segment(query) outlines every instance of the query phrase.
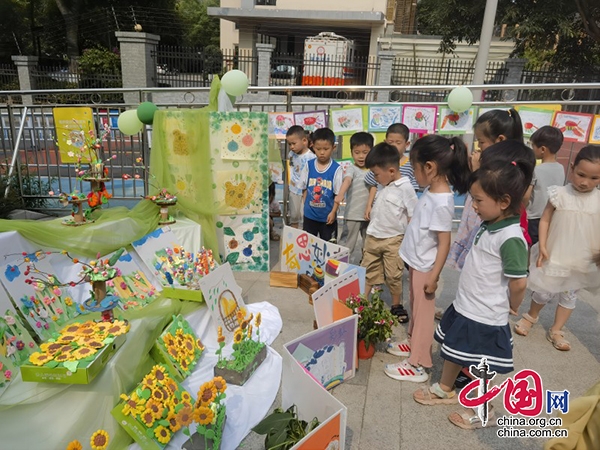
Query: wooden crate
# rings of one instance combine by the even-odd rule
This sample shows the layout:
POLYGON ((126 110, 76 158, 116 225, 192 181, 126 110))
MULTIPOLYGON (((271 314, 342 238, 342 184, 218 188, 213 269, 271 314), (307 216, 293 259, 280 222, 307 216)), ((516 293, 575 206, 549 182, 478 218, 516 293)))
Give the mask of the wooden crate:
POLYGON ((298 276, 296 273, 290 272, 270 271, 270 286, 274 287, 297 288, 298 286, 298 276))
POLYGON ((320 288, 318 282, 308 275, 304 274, 298 276, 298 283, 300 288, 305 292, 310 295, 320 288))

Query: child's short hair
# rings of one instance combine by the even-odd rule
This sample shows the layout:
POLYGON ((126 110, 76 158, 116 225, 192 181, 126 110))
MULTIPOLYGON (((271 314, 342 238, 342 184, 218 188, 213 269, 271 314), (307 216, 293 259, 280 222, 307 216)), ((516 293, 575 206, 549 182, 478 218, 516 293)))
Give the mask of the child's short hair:
POLYGON ((329 142, 332 146, 335 145, 335 135, 333 131, 331 129, 327 128, 322 128, 315 130, 312 135, 313 144, 314 143, 320 140, 324 140, 329 142))
POLYGON ((558 128, 547 125, 536 130, 530 138, 531 143, 537 147, 545 146, 549 149, 550 153, 555 154, 559 151, 563 143, 563 134, 558 128))
POLYGON ((401 123, 395 123, 391 125, 387 128, 386 134, 386 138, 387 138, 389 134, 399 134, 403 136, 406 141, 408 141, 410 136, 410 132, 408 127, 405 124, 401 123))
POLYGON ((300 139, 306 138, 306 135, 305 131, 301 126, 297 125, 292 125, 288 130, 286 134, 286 138, 288 137, 295 136, 299 138, 300 139))
POLYGON ((370 133, 364 132, 357 132, 351 136, 350 141, 350 148, 352 149, 357 146, 363 145, 367 145, 368 147, 373 148, 374 142, 374 137, 370 133))
POLYGON ((500 201, 508 195, 511 199, 507 212, 513 214, 519 214, 523 197, 532 180, 535 163, 535 156, 532 150, 520 141, 514 140, 505 140, 491 146, 482 153, 480 168, 471 175, 470 181, 471 185, 478 180, 484 192, 496 201, 500 201))
POLYGON ((573 166, 577 166, 580 161, 585 160, 592 162, 600 163, 600 146, 594 145, 587 145, 580 150, 576 157, 574 161, 573 166))
POLYGON ((365 162, 365 166, 370 169, 374 167, 385 169, 392 167, 399 168, 400 155, 396 147, 383 142, 374 146, 367 156, 365 162))

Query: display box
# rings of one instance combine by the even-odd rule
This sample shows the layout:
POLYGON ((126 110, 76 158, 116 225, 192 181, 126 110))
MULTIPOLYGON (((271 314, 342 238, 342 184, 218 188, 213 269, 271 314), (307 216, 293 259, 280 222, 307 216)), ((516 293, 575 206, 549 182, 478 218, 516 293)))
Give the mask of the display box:
POLYGON ((187 321, 181 315, 174 316, 172 321, 165 329, 157 339, 150 352, 153 359, 158 363, 164 364, 175 378, 180 382, 190 375, 200 358, 205 348, 187 321))
POLYGON ((30 364, 21 365, 21 374, 23 381, 68 384, 87 384, 91 383, 104 367, 110 359, 124 343, 126 339, 126 335, 122 334, 115 337, 113 342, 103 348, 96 353, 96 357, 84 367, 78 366, 74 372, 63 366, 58 366, 53 368, 44 366, 37 366, 30 364))
POLYGON ((183 300, 192 301, 203 303, 204 299, 201 289, 178 288, 172 287, 163 287, 162 293, 165 297, 183 300))

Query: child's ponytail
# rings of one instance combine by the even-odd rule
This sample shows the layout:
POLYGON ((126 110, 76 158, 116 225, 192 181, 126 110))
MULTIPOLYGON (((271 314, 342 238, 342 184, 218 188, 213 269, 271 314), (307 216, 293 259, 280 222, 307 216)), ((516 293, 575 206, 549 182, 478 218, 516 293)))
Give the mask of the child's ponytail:
POLYGON ((463 194, 467 192, 470 186, 469 180, 470 178, 469 157, 467 148, 462 139, 458 137, 454 137, 450 139, 450 146, 453 156, 449 172, 447 173, 447 177, 454 190, 460 194, 463 194))
POLYGON ((506 140, 517 140, 523 143, 523 131, 521 118, 517 111, 513 108, 506 110, 492 110, 485 113, 478 118, 474 127, 480 129, 484 136, 493 142, 497 141, 500 136, 504 136, 506 140))

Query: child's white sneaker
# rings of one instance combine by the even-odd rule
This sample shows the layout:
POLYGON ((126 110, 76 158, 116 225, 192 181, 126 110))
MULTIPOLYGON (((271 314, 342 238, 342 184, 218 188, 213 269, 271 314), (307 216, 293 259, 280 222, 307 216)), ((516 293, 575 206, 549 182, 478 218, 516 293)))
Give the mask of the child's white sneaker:
POLYGON ((387 346, 386 351, 391 354, 400 357, 406 357, 410 356, 411 349, 409 339, 404 340, 400 341, 389 342, 387 346))
POLYGON ((410 364, 407 359, 406 359, 398 363, 385 365, 385 374, 394 379, 401 381, 407 381, 419 383, 424 382, 428 380, 428 376, 423 367, 419 366, 415 367, 410 364))

